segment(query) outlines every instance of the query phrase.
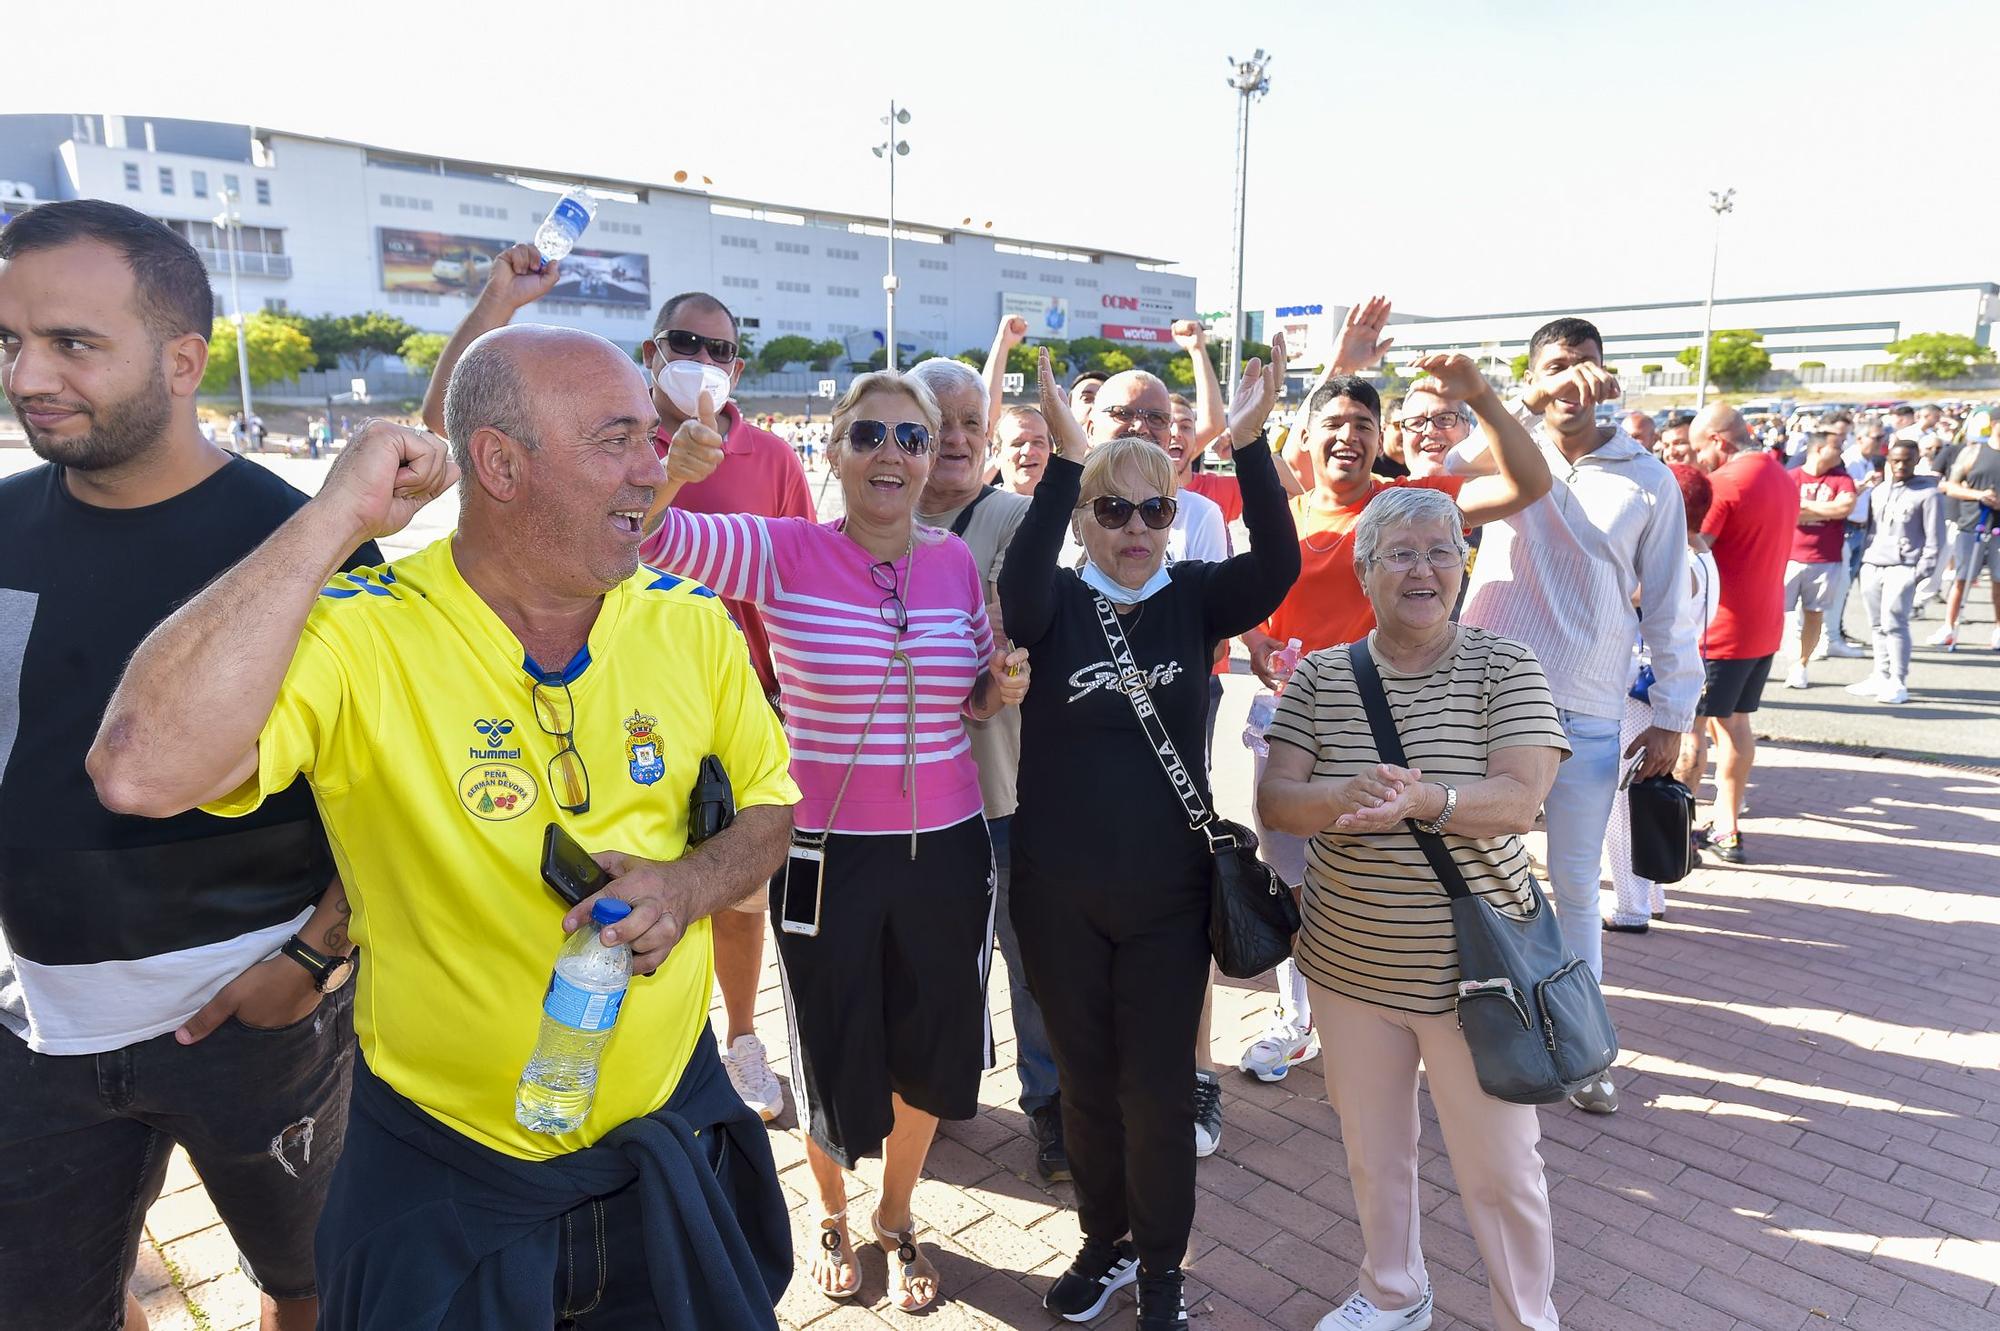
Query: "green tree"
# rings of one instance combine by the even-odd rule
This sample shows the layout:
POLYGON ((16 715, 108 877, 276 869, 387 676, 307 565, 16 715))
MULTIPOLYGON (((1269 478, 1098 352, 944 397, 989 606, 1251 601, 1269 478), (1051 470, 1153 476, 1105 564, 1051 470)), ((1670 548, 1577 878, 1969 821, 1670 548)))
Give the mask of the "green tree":
POLYGON ((1021 343, 1010 349, 1005 368, 1005 372, 1023 374, 1027 392, 1032 395, 1036 392, 1039 352, 1045 345, 1050 351, 1052 372, 1059 378, 1065 377, 1070 373, 1071 363, 1068 352, 1072 344, 1056 339, 1041 343, 1021 343))
POLYGON ((831 368, 834 363, 845 355, 845 346, 839 340, 824 340, 814 344, 810 355, 809 362, 814 370, 823 371, 831 368))
POLYGON ((446 336, 438 333, 416 332, 407 337, 399 346, 396 353, 413 372, 427 374, 433 371, 447 342, 446 336))
MULTIPOLYGON (((257 386, 292 378, 315 365, 316 357, 312 343, 293 322, 262 310, 247 317, 244 324, 250 382, 257 386)), ((217 317, 212 327, 208 363, 201 382, 201 392, 219 394, 235 390, 239 381, 235 328, 227 317, 217 317)))
POLYGON ((1121 373, 1134 367, 1134 363, 1130 355, 1121 349, 1114 349, 1094 355, 1088 363, 1090 368, 1111 375, 1121 373))
POLYGON ((1802 371, 1809 370, 1822 370, 1826 368, 1825 363, 1817 360, 1806 360, 1799 363, 1798 369, 1802 371))
MULTIPOLYGON (((1763 336, 1758 330, 1718 330, 1710 337, 1709 378, 1718 387, 1729 390, 1748 387, 1771 369, 1770 355, 1762 346, 1763 336)), ((1701 347, 1695 345, 1683 349, 1677 356, 1677 361, 1693 373, 1699 373, 1701 347)))
POLYGON ((1641 365, 1640 370, 1641 375, 1652 375, 1662 373, 1664 367, 1656 363, 1649 363, 1641 365))
POLYGON ((817 345, 809 338, 795 334, 787 334, 775 338, 764 346, 757 354, 757 365, 766 372, 782 371, 788 364, 796 362, 810 362, 817 345))
POLYGON ((1509 364, 1509 369, 1512 380, 1516 382, 1524 381, 1528 376, 1530 365, 1530 355, 1525 351, 1512 358, 1509 364))
POLYGON ((1166 364, 1162 377, 1170 388, 1178 390, 1193 389, 1196 377, 1193 364, 1190 358, 1183 356, 1174 358, 1166 364))
POLYGON ((877 348, 867 357, 866 366, 869 371, 877 371, 887 368, 887 352, 885 348, 877 348))
POLYGON ((314 368, 324 370, 347 369, 362 375, 378 358, 397 354, 404 341, 419 330, 402 318, 378 311, 350 315, 288 316, 287 321, 302 331, 312 344, 316 357, 314 368))
POLYGON ((1965 335, 1934 332, 1909 335, 1887 345, 1885 349, 1893 358, 1892 366, 1899 380, 1907 382, 1937 383, 1965 377, 1975 366, 1994 363, 1996 354, 1993 348, 1979 346, 1973 338, 1965 335))

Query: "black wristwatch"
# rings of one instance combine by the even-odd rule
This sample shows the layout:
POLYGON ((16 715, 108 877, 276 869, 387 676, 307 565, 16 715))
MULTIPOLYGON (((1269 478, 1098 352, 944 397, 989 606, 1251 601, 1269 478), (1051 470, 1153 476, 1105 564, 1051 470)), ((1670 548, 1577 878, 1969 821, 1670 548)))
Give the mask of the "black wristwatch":
POLYGON ((328 956, 307 945, 295 934, 281 946, 280 952, 299 964, 312 976, 316 990, 323 994, 330 994, 350 980, 354 967, 353 956, 328 956))

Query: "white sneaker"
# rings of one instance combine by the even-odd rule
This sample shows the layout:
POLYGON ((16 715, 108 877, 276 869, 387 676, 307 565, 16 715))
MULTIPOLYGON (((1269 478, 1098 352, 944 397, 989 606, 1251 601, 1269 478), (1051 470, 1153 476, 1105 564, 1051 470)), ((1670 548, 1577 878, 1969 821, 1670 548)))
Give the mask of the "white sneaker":
POLYGON ((1989 648, 1993 651, 2000 652, 2000 628, 1996 628, 1990 639, 1989 648))
POLYGON ((1195 1123, 1194 1127, 1195 1153, 1198 1158, 1210 1157, 1219 1147, 1223 1129, 1220 1081, 1214 1074, 1205 1070, 1197 1070, 1195 1085, 1195 1123))
POLYGON ((1379 1310, 1359 1290, 1338 1308, 1324 1316, 1316 1325, 1315 1331, 1427 1331, 1432 1325, 1433 1297, 1428 1286, 1419 1304, 1399 1310, 1379 1310))
POLYGON ((1924 645, 1937 647, 1956 648, 1958 636, 1956 629, 1949 625, 1944 625, 1924 640, 1924 645))
POLYGON ((781 1083, 769 1067, 767 1050, 757 1035, 749 1034, 738 1038, 720 1055, 731 1084, 746 1106, 755 1110, 766 1123, 775 1118, 783 1110, 783 1091, 781 1083))
POLYGON ((1806 667, 1802 664, 1792 669, 1787 676, 1785 682, 1785 688, 1804 690, 1809 687, 1809 682, 1806 667))
POLYGON ((1320 1048, 1317 1034, 1309 1027, 1302 1032, 1292 1025, 1280 1023, 1274 1025, 1246 1049, 1239 1061, 1239 1069, 1265 1082, 1278 1082, 1285 1078, 1292 1066, 1317 1056, 1320 1048))
POLYGON ((1877 699, 1888 682, 1883 676, 1871 674, 1867 678, 1845 686, 1845 691, 1853 695, 1873 699, 1877 699))
POLYGON ((1905 686, 1892 684, 1886 686, 1876 699, 1883 704, 1894 705, 1900 705, 1908 702, 1910 696, 1905 686))
POLYGON ((1844 638, 1836 635, 1822 638, 1820 646, 1815 651, 1813 659, 1817 660, 1829 657, 1848 659, 1862 659, 1871 654, 1867 650, 1847 642, 1844 638))

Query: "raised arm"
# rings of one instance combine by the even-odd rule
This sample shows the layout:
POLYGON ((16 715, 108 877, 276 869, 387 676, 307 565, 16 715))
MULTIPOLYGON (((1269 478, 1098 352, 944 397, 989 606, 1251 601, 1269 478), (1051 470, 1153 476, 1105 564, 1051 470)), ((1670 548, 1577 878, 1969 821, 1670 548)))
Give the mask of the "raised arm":
POLYGON ((1028 512, 1009 545, 997 580, 1006 634, 1016 646, 1031 647, 1045 636, 1054 618, 1058 560, 1081 489, 1082 462, 1088 443, 1055 382, 1047 348, 1038 353, 1038 377, 1041 405, 1049 427, 1053 451, 1043 477, 1035 489, 1028 512))
POLYGON ((1242 492, 1249 547, 1245 552, 1206 568, 1203 596, 1205 621, 1213 637, 1227 638, 1254 628, 1275 611, 1299 575, 1301 559, 1287 498, 1263 431, 1283 381, 1286 350, 1282 332, 1272 342, 1272 363, 1267 367, 1253 359, 1246 367, 1228 418, 1229 435, 1234 442, 1238 481, 1242 492))
POLYGON ((337 458, 321 490, 266 541, 150 633, 135 653, 109 703, 86 763, 102 803, 114 812, 167 817, 234 790, 256 771, 259 741, 320 590, 358 544, 400 531, 423 506, 458 479, 447 445, 435 435, 371 419, 337 458))
POLYGON ((1175 341, 1192 359, 1195 390, 1195 448, 1204 448, 1226 433, 1228 422, 1221 388, 1214 364, 1207 353, 1207 332, 1204 324, 1197 320, 1179 320, 1172 325, 1171 333, 1175 341))
POLYGON ((984 366, 983 375, 987 390, 988 409, 985 438, 991 440, 1004 404, 1003 388, 1007 362, 1012 348, 1024 342, 1027 332, 1027 321, 1019 315, 1008 315, 1001 318, 984 366))
POLYGON ((559 278, 559 261, 544 262, 533 245, 515 244, 496 256, 487 282, 475 304, 450 337, 431 374, 422 405, 422 418, 427 429, 440 436, 445 433, 444 407, 445 391, 454 366, 475 339, 510 322, 518 310, 547 294, 559 278))
POLYGON ((1546 494, 1552 483, 1546 460, 1530 433, 1507 409, 1471 358, 1459 353, 1426 355, 1415 362, 1416 368, 1438 380, 1444 394, 1452 400, 1463 401, 1474 414, 1496 467, 1495 474, 1468 479, 1457 500, 1468 526, 1477 526, 1517 513, 1546 494))

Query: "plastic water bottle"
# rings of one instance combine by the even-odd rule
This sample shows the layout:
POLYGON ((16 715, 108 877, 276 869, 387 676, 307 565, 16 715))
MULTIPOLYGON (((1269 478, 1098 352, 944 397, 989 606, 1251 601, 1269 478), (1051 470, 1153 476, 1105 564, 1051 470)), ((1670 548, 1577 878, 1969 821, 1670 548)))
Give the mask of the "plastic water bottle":
POLYGON ((1272 655, 1270 669, 1277 680, 1277 690, 1262 689, 1253 697, 1243 737, 1244 744, 1259 756, 1267 756, 1269 749, 1265 734, 1275 714, 1279 695, 1301 659, 1301 640, 1290 637, 1285 647, 1272 655))
POLYGON ((516 1121, 531 1131, 553 1134, 571 1133, 582 1125, 594 1099, 600 1057, 611 1035, 629 983, 632 955, 628 944, 607 947, 599 939, 601 929, 626 917, 632 908, 624 901, 603 897, 593 905, 590 921, 569 935, 559 953, 545 997, 539 1039, 517 1085, 516 1121))
POLYGON ((560 260, 569 254, 593 219, 598 205, 596 200, 579 188, 567 191, 556 203, 536 231, 534 243, 544 261, 560 260))

